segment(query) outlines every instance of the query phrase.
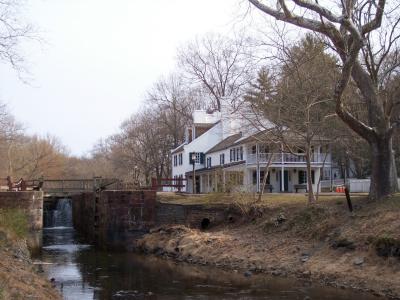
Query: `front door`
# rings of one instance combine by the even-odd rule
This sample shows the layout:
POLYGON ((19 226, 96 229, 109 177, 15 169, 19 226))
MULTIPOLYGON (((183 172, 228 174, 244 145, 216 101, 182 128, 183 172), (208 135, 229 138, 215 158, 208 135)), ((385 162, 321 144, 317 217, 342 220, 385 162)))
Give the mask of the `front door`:
POLYGON ((195 180, 196 180, 195 184, 196 190, 196 194, 199 194, 201 189, 200 190, 201 179, 200 181, 200 176, 195 176, 195 180))
POLYGON ((284 179, 283 177, 284 183, 283 181, 284 185, 284 190, 282 190, 282 175, 281 177, 282 172, 280 171, 279 170, 280 184, 280 188, 281 192, 288 192, 289 190, 289 174, 288 170, 284 170, 284 179))

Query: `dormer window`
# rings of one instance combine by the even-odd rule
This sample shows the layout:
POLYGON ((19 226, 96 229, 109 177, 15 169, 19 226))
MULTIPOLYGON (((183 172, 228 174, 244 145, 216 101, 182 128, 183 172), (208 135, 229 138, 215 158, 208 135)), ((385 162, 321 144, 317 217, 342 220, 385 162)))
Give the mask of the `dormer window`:
POLYGON ((225 156, 223 152, 221 155, 220 153, 220 165, 224 165, 225 163, 225 156))
POLYGON ((241 146, 239 147, 231 148, 230 151, 230 162, 239 161, 243 160, 243 147, 241 146))

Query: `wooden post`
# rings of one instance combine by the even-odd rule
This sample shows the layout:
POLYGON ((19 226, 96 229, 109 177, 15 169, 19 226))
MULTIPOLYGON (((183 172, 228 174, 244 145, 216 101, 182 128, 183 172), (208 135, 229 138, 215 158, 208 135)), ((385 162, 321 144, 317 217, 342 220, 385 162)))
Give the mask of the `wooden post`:
POLYGON ((345 189, 345 193, 348 206, 350 212, 353 212, 353 208, 351 200, 348 186, 346 184, 345 189))

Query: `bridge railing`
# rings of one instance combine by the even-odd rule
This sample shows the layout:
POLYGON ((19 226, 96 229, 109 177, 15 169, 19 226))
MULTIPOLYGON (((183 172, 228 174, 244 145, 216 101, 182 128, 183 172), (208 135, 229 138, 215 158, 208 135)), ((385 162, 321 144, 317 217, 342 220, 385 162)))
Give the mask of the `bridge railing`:
MULTIPOLYGON (((95 177, 90 179, 85 178, 83 179, 40 179, 30 180, 24 181, 24 185, 28 191, 29 190, 40 187, 40 189, 48 193, 69 193, 89 191, 102 190, 131 190, 139 188, 138 184, 124 182, 116 178, 109 178, 95 177)), ((4 180, 4 184, 6 184, 6 180, 4 180)), ((3 187, 8 189, 8 186, 3 187)), ((1 181, 0 184, 3 184, 1 181)))

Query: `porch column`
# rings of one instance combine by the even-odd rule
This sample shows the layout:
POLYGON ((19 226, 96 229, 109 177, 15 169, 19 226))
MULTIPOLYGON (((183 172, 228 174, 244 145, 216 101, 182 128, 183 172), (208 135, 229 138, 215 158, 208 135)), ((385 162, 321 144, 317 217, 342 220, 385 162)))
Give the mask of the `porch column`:
POLYGON ((226 173, 224 169, 223 171, 223 192, 227 191, 226 190, 226 173))
POLYGON ((284 184, 284 159, 283 146, 281 143, 281 191, 284 192, 285 185, 284 184))
POLYGON ((329 146, 329 151, 330 165, 329 163, 330 167, 330 192, 333 192, 333 180, 332 163, 332 147, 330 143, 329 146))
POLYGON ((256 160, 257 164, 256 171, 256 189, 257 193, 260 193, 260 169, 259 152, 259 145, 257 142, 256 147, 256 160))
POLYGON ((218 192, 218 177, 217 170, 215 170, 214 173, 214 181, 213 190, 214 192, 218 192))
POLYGON ((210 192, 209 178, 209 173, 207 173, 207 192, 210 192))

